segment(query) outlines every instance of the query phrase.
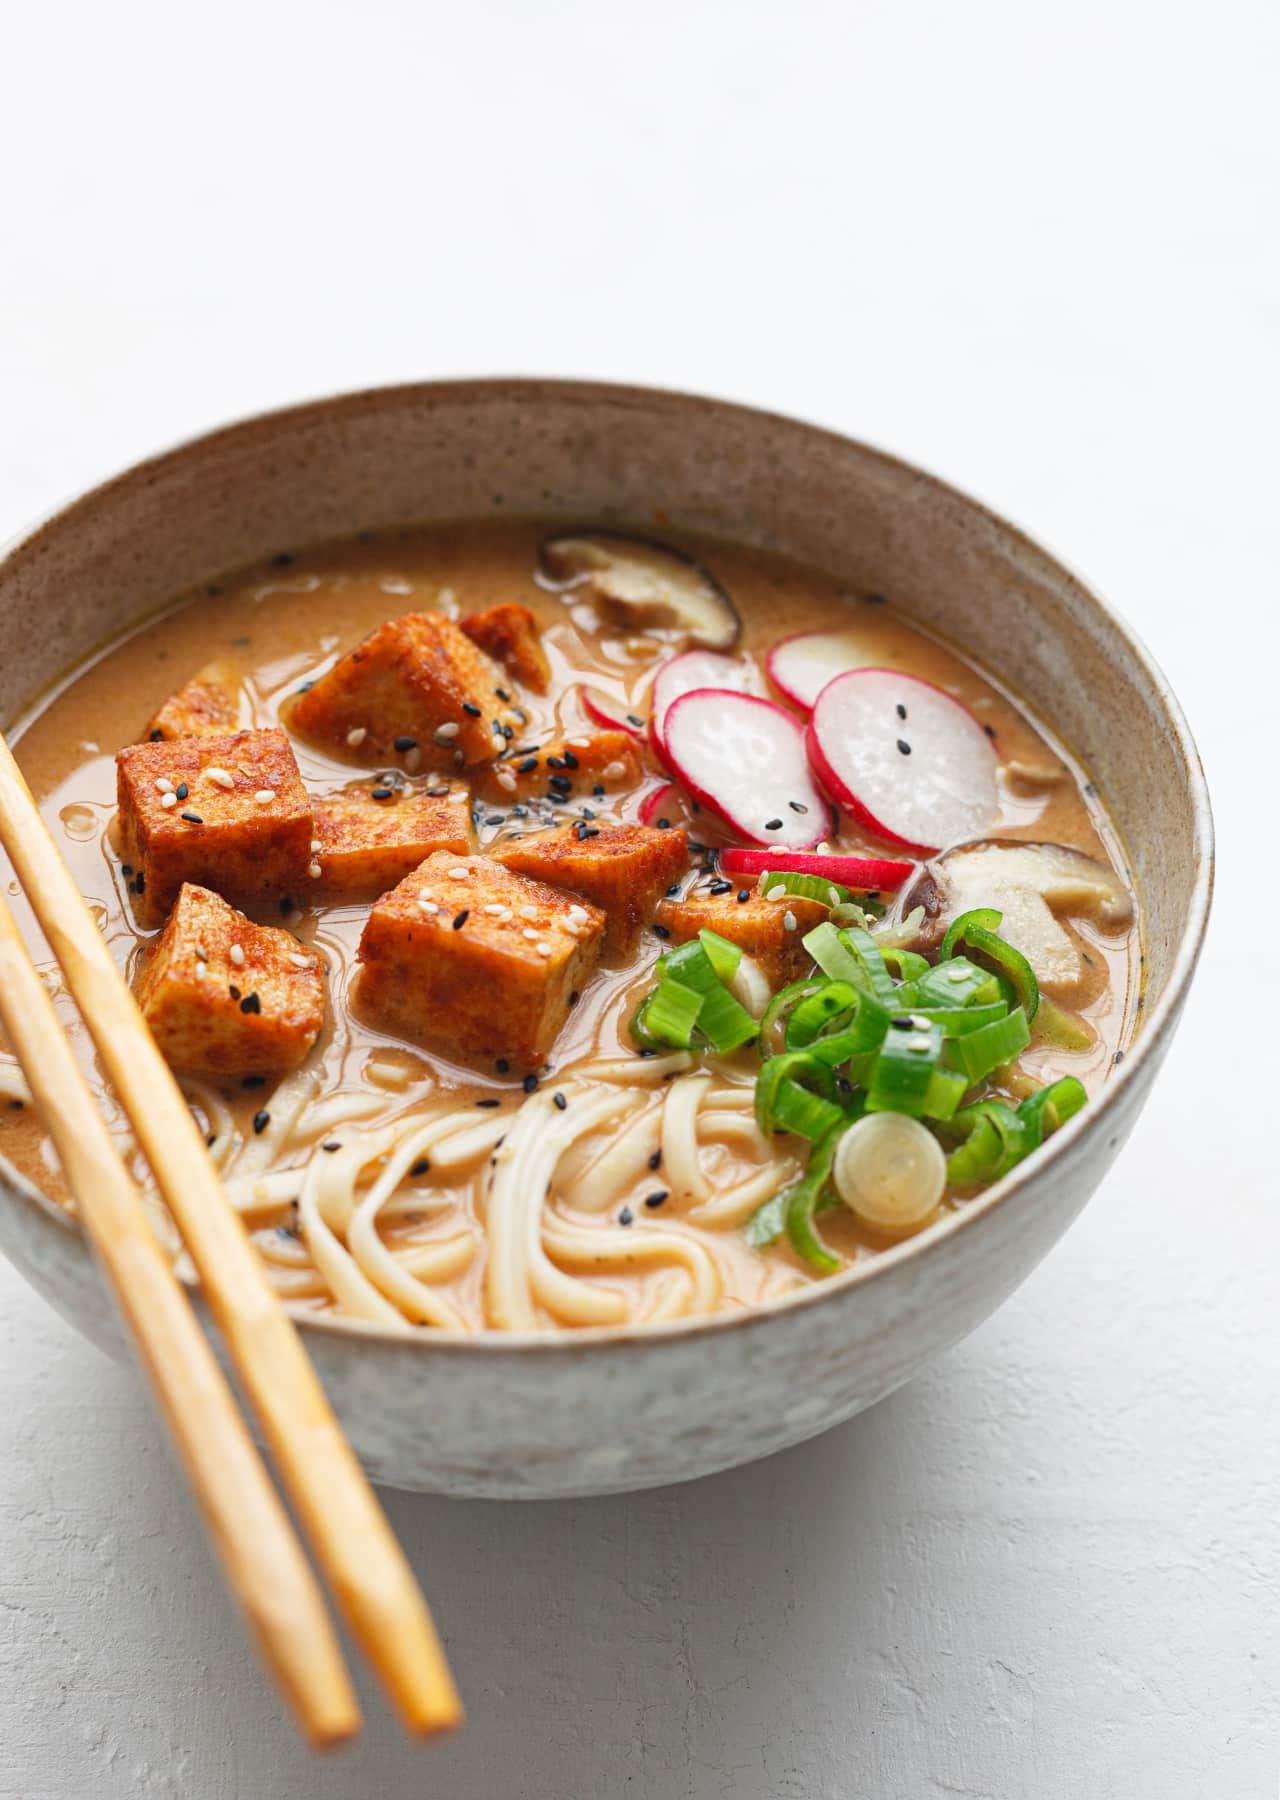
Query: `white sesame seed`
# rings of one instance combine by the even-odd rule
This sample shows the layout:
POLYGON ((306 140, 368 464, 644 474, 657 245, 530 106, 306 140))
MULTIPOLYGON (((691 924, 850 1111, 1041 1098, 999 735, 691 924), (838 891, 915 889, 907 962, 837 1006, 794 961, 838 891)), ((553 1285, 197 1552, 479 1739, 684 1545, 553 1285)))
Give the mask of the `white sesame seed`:
POLYGON ((927 1033, 930 1029, 930 1021, 926 1018, 920 1015, 912 1015, 912 1024, 916 1029, 927 1033))
POLYGON ((968 977, 966 969, 960 968, 954 968, 948 971, 948 980, 953 983, 960 983, 966 981, 968 977))
POLYGON ((840 896, 838 891, 834 886, 829 886, 828 890, 829 902, 833 907, 840 904, 840 896))
POLYGON ((497 917, 501 915, 505 909, 500 903, 489 903, 484 906, 483 910, 486 914, 497 917))
POLYGON ((585 735, 569 737, 566 741, 571 747, 590 747, 592 741, 590 736, 585 735))
POLYGON ((206 779, 223 790, 230 790, 235 786, 234 777, 226 770, 218 766, 210 766, 203 771, 206 779))
POLYGON ((202 979, 206 977, 208 973, 208 965, 202 960, 197 959, 195 966, 195 973, 197 977, 202 979))
POLYGON ((930 1051, 932 1047, 929 1037, 914 1037, 908 1040, 906 1048, 909 1052, 922 1054, 930 1051))
POLYGON ((160 805, 166 809, 170 809, 174 807, 178 804, 176 794, 172 792, 165 792, 160 797, 160 805))
POLYGON ((99 753, 100 747, 96 741, 90 740, 82 740, 80 744, 80 750, 86 754, 94 754, 99 753))
POLYGON ((418 891, 418 898, 421 900, 432 900, 434 897, 433 891, 424 889, 418 891))
POLYGON ((174 784, 168 777, 160 777, 156 779, 154 784, 157 791, 162 795, 169 794, 174 792, 174 784))
POLYGON ((459 723, 454 722, 447 722, 436 728, 433 734, 434 740, 440 744, 448 744, 458 737, 460 729, 459 723))
POLYGON ((270 789, 261 789, 256 791, 254 797, 256 802, 262 804, 270 803, 276 796, 276 790, 270 789))
POLYGON ((794 912, 788 910, 784 915, 783 921, 784 929, 789 932, 794 932, 797 928, 797 920, 794 912))
POLYGON ((231 945, 228 953, 231 962, 234 966, 239 967, 243 966, 245 961, 245 954, 241 945, 237 943, 231 945))
POLYGON ((317 861, 313 860, 309 865, 308 872, 311 879, 319 879, 322 873, 321 864, 317 861))
POLYGON ((538 933, 530 927, 525 927, 522 932, 522 936, 526 941, 538 942, 538 933))
POLYGON ((516 909, 520 917, 529 920, 536 920, 539 916, 537 908, 530 905, 524 905, 516 909))
POLYGON ((818 854, 831 854, 831 846, 829 841, 823 840, 815 847, 818 854))
POLYGON ((601 779, 605 781, 617 780, 622 778, 626 771, 624 762, 618 760, 614 760, 604 767, 601 773, 601 779))
POLYGON ((765 897, 770 901, 778 901, 786 899, 788 892, 785 883, 781 883, 769 889, 765 897))
POLYGON ((571 922, 575 924, 583 924, 587 922, 589 916, 585 909, 579 905, 575 904, 570 906, 568 915, 571 922))
POLYGON ((467 867, 459 865, 451 868, 448 872, 449 877, 453 879, 466 879, 470 872, 467 867))
POLYGON ((418 898, 417 904, 420 910, 427 916, 434 916, 438 914, 440 910, 439 904, 422 898, 418 898))
POLYGON ((313 854, 319 853, 322 848, 322 842, 317 838, 311 839, 310 849, 313 854))
POLYGON ((311 958, 300 953, 290 953, 287 960, 295 967, 299 969, 309 969, 314 966, 311 958))
POLYGON ((348 747, 357 748, 364 742, 367 736, 367 727, 355 727, 348 731, 346 741, 348 747))
POLYGON ((207 951, 202 944, 196 944, 194 948, 194 953, 198 960, 203 961, 207 961, 207 951))
POLYGON ((512 909, 504 905, 497 916, 500 922, 508 922, 512 920, 514 916, 512 909))
POLYGON ((517 783, 513 774, 508 770, 503 769, 496 772, 496 783, 506 792, 515 792, 517 788, 517 783))
POLYGON ((545 941, 539 941, 536 946, 538 954, 544 957, 550 957, 552 953, 552 948, 550 944, 545 941))

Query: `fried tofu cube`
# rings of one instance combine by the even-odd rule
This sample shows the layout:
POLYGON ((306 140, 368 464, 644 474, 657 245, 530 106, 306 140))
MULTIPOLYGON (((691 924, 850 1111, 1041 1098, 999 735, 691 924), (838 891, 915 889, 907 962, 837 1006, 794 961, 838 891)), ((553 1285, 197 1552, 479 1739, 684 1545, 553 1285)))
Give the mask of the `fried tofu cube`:
POLYGON ((607 946, 611 951, 625 953, 633 950, 642 928, 652 918, 659 900, 688 867, 688 840, 683 830, 664 830, 631 824, 595 825, 579 821, 494 846, 494 860, 519 873, 577 893, 601 907, 607 915, 607 946))
POLYGON ((680 899, 662 900, 657 909, 658 920, 677 942, 688 941, 707 928, 741 947, 742 951, 760 963, 773 990, 808 974, 813 962, 803 946, 803 936, 827 918, 828 908, 818 901, 793 896, 783 900, 768 900, 753 888, 744 887, 716 896, 703 887, 680 899), (737 896, 745 891, 749 897, 743 902, 737 896))
POLYGON ((185 883, 137 982, 137 1000, 160 1051, 175 1070, 209 1076, 283 1073, 301 1065, 315 1041, 324 1021, 324 989, 320 960, 283 929, 256 925, 208 888, 185 883))
POLYGON ((282 730, 268 728, 219 736, 200 736, 128 746, 117 754, 118 816, 122 861, 133 870, 129 883, 140 923, 150 926, 162 923, 185 881, 209 887, 240 905, 304 893, 311 882, 313 828, 311 803, 301 781, 291 745, 282 730))
POLYGON ((550 666, 542 644, 537 619, 529 607, 517 603, 501 603, 460 620, 460 629, 495 661, 499 662, 514 679, 539 694, 546 693, 550 680, 550 666))
POLYGON ((534 1069, 544 1061, 599 958, 605 922, 604 912, 564 891, 524 877, 483 856, 437 852, 374 906, 357 951, 362 966, 357 1003, 364 1018, 394 1036, 436 1043, 470 1058, 507 1059, 514 1068, 534 1069))
POLYGON ((437 849, 465 855, 474 848, 470 791, 464 783, 440 783, 428 788, 383 779, 312 799, 315 834, 313 852, 322 872, 315 886, 326 898, 352 899, 375 896, 393 887, 437 849))
POLYGON ((640 781, 642 766, 637 741, 621 730, 604 730, 592 734, 578 733, 507 758, 486 772, 484 787, 490 797, 511 799, 546 798, 558 806, 573 798, 602 797, 607 792, 628 789, 640 781))
POLYGON ((497 692, 503 685, 504 671, 450 620, 435 613, 418 613, 385 622, 292 702, 287 722, 292 730, 345 756, 355 754, 367 765, 415 755, 428 765, 487 763, 506 745, 500 716, 508 708, 497 692))
POLYGON ((234 666, 226 659, 218 659, 204 666, 168 699, 149 722, 143 734, 144 741, 162 741, 189 736, 224 735, 237 731, 240 721, 241 684, 234 666))

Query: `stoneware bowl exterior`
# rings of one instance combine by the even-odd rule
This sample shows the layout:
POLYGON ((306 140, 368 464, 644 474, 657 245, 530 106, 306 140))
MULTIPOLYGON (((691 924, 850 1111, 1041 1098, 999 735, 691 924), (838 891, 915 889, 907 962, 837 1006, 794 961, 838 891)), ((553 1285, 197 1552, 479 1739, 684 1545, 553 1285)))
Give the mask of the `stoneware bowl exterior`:
MULTIPOLYGON (((1087 763, 1125 839, 1145 911, 1146 993, 1139 1037, 1098 1098, 1025 1167, 923 1235, 767 1311, 649 1329, 470 1338, 300 1317, 300 1327, 342 1421, 371 1475, 386 1484, 441 1493, 508 1498, 600 1494, 684 1480, 754 1459, 813 1436, 877 1401, 980 1322, 1017 1286, 1078 1214, 1129 1133, 1170 1043, 1198 954, 1212 887, 1211 821, 1199 761, 1174 696, 1134 635, 1076 578, 1008 523, 930 476, 863 445, 783 418, 681 394, 568 382, 506 380, 414 385, 336 398, 237 424, 136 468, 66 508, 11 548, 0 567, 6 654, 0 665, 0 718, 7 722, 71 666, 195 582, 283 549, 402 522, 532 514, 566 522, 642 523, 723 535, 816 563, 959 642, 1028 701, 1087 763)), ((0 1160, 0 1246, 65 1318, 112 1355, 125 1348, 113 1308, 77 1225, 0 1160)))

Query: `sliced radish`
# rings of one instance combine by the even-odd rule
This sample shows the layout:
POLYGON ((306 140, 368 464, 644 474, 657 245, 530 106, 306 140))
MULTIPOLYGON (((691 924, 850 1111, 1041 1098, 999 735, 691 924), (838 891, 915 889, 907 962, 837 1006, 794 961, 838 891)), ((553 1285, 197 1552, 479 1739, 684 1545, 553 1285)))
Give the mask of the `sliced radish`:
POLYGON ((644 826, 654 825, 659 817, 667 817, 669 822, 686 811, 683 795, 674 783, 666 782, 647 795, 641 804, 638 815, 639 823, 644 826))
POLYGON ((816 785, 806 758, 803 729, 792 715, 769 700, 721 689, 700 689, 677 698, 666 712, 663 729, 667 755, 677 776, 696 798, 712 807, 741 834, 756 843, 790 851, 804 849, 831 834, 831 808, 816 785))
POLYGON ((916 865, 908 862, 849 855, 788 851, 782 855, 768 850, 733 847, 720 851, 718 865, 725 873, 758 876, 766 872, 813 875, 854 890, 868 892, 888 892, 896 890, 912 873, 916 865))
POLYGON ((623 703, 606 694, 600 689, 584 685, 578 689, 583 709, 594 723, 624 732, 639 741, 644 741, 646 722, 640 715, 627 712, 623 703))
POLYGON ((806 632, 788 637, 776 643, 766 658, 767 672, 771 681, 789 701, 806 711, 811 710, 823 688, 839 674, 869 666, 873 659, 868 655, 866 645, 851 630, 806 632))
POLYGON ((741 693, 761 693, 762 685, 755 664, 707 650, 691 650, 675 657, 660 668, 653 682, 650 698, 651 704, 650 731, 654 746, 660 755, 666 756, 664 720, 669 709, 682 696, 699 690, 712 689, 741 693))
POLYGON ((818 697, 806 738, 813 769, 830 795, 869 828, 890 841, 925 854, 985 832, 997 815, 996 754, 982 728, 965 707, 931 683, 897 671, 879 668, 852 670, 831 680, 818 697))

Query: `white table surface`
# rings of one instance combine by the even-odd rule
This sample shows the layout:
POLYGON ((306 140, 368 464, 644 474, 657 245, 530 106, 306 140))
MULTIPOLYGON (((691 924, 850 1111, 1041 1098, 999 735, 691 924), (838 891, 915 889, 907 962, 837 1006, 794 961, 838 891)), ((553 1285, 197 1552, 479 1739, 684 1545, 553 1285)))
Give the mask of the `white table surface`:
POLYGON ((1277 1774, 1277 1206, 1276 692, 1280 365, 1280 15, 1265 0, 1191 4, 721 4, 436 6, 392 0, 74 6, 47 0, 6 20, 0 331, 0 533, 145 452, 240 413, 325 391, 415 376, 500 372, 585 374, 697 388, 788 410, 876 440, 969 486, 1063 551, 1138 625, 1179 690, 1206 755, 1223 847, 1217 919, 1178 1046, 1120 1165, 1075 1230, 996 1317, 899 1395, 824 1439, 749 1470, 641 1497, 518 1508, 390 1496, 391 1514, 428 1584, 472 1712, 466 1735, 430 1752, 405 1745, 375 1699, 363 1745, 323 1765, 297 1749, 241 1638, 136 1379, 98 1356, 0 1266, 0 1794, 8 1800, 289 1800, 446 1794, 461 1800, 1242 1800, 1275 1795, 1277 1774))

